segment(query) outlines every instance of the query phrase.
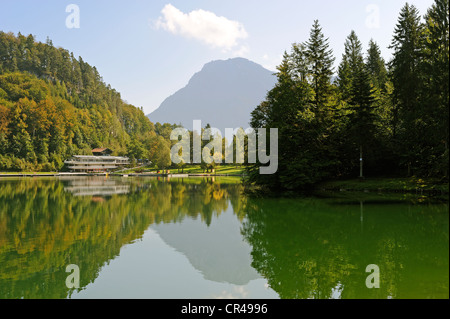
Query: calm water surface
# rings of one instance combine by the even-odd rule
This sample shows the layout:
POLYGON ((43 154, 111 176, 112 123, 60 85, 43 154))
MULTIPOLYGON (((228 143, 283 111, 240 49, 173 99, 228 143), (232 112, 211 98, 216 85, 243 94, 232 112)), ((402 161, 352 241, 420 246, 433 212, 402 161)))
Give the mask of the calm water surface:
POLYGON ((238 178, 199 178, 163 180, 152 178, 137 178, 74 177, 64 178, 0 179, 0 298, 344 298, 449 298, 449 227, 448 202, 438 203, 418 198, 404 198, 371 194, 352 194, 342 198, 250 198, 243 194, 238 178), (374 263, 380 268, 380 288, 367 289, 365 267, 374 263), (66 287, 66 265, 76 264, 80 270, 80 289, 66 287))

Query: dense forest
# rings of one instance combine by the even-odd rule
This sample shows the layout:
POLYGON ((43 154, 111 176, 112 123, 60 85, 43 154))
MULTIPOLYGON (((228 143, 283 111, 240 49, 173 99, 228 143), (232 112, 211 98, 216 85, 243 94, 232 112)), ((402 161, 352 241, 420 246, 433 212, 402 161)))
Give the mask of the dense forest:
POLYGON ((123 101, 119 93, 104 82, 96 68, 64 49, 55 47, 49 38, 46 43, 37 42, 33 35, 25 36, 21 34, 4 33, 0 31, 0 171, 54 171, 63 169, 64 160, 75 154, 91 155, 92 148, 101 147, 109 147, 114 151, 114 155, 127 155, 134 159, 148 158, 155 159, 166 164, 170 159, 169 141, 161 134, 173 127, 168 124, 154 126, 141 110, 123 101))
POLYGON ((405 4, 400 13, 390 47, 393 53, 391 61, 385 61, 376 42, 371 40, 365 53, 356 33, 351 31, 344 44, 345 50, 337 70, 333 68, 335 58, 319 22, 315 20, 308 41, 293 44, 290 52, 286 52, 277 73, 278 81, 265 100, 252 111, 252 128, 278 128, 279 144, 279 168, 277 173, 272 175, 259 175, 259 163, 248 168, 250 182, 276 189, 304 189, 324 179, 372 176, 403 176, 432 177, 448 181, 449 145, 449 0, 436 0, 422 19, 414 5, 405 4))

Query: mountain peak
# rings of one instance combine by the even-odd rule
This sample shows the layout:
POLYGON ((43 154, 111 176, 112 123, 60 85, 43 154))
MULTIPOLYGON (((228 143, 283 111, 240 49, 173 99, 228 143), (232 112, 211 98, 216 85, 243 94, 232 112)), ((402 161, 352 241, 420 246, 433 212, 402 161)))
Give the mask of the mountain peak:
POLYGON ((204 127, 208 122, 212 126, 220 129, 241 127, 245 128, 249 127, 250 113, 255 107, 263 101, 268 91, 274 86, 276 79, 272 72, 264 68, 260 65, 247 59, 238 57, 225 60, 215 60, 205 64, 201 70, 193 75, 186 86, 169 97, 153 112, 148 116, 152 122, 181 124, 191 130, 193 120, 201 120, 204 127))
POLYGON ((224 60, 214 60, 205 64, 202 69, 202 71, 208 70, 211 69, 218 69, 225 68, 238 69, 242 68, 245 69, 253 69, 251 68, 257 69, 257 68, 265 70, 262 66, 256 63, 245 58, 239 57, 234 57, 236 58, 231 58, 224 60))

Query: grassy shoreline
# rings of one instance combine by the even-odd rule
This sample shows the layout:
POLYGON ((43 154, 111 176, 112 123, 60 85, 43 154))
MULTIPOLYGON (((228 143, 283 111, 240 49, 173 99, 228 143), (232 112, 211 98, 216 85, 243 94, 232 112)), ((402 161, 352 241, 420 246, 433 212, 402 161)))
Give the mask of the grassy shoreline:
MULTIPOLYGON (((228 165, 224 165, 216 166, 213 173, 211 170, 206 171, 206 170, 201 168, 200 165, 190 165, 181 169, 175 168, 164 170, 164 172, 171 172, 168 174, 212 174, 210 175, 219 174, 224 174, 235 175, 239 176, 244 174, 245 170, 244 166, 228 165)), ((162 174, 163 170, 155 168, 150 168, 134 168, 120 171, 121 174, 142 173, 157 173, 158 171, 162 174)))
POLYGON ((381 178, 369 178, 362 180, 357 179, 337 180, 324 182, 317 185, 315 189, 325 191, 345 191, 368 192, 366 191, 405 193, 430 194, 449 194, 449 182, 436 179, 426 179, 414 177, 406 178, 395 178, 383 177, 381 178))
MULTIPOLYGON (((201 175, 227 175, 242 176, 245 172, 244 166, 229 165, 220 165, 215 168, 213 172, 210 170, 207 171, 201 168, 200 165, 190 165, 181 169, 175 168, 163 170, 152 167, 138 167, 122 170, 115 172, 109 172, 108 175, 117 175, 130 174, 143 175, 147 174, 164 175, 190 174, 201 175)), ((36 172, 32 171, 24 172, 0 172, 0 177, 13 175, 18 176, 30 176, 53 175, 84 175, 88 174, 95 175, 104 175, 107 173, 80 173, 58 172, 36 172)))
MULTIPOLYGON (((415 177, 405 178, 379 177, 377 178, 367 178, 363 180, 356 179, 334 180, 327 181, 320 183, 314 187, 314 191, 331 191, 364 192, 395 193, 438 194, 449 194, 449 182, 436 179, 424 179, 415 177)), ((183 169, 183 171, 176 169, 172 169, 163 173, 161 170, 158 174, 158 169, 148 169, 141 171, 134 169, 126 170, 119 173, 108 173, 112 176, 117 175, 144 176, 165 176, 169 175, 206 176, 243 176, 244 170, 242 167, 219 167, 213 172, 205 172, 199 167, 191 167, 183 169)), ((74 174, 62 172, 0 172, 0 178, 5 177, 19 177, 60 176, 107 175, 105 174, 74 174)))

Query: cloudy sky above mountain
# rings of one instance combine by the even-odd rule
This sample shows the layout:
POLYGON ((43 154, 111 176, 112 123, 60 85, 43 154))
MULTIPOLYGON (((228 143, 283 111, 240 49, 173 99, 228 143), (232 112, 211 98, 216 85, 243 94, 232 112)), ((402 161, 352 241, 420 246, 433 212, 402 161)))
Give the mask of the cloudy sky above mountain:
MULTIPOLYGON (((120 0, 100 1, 74 0, 70 1, 52 0, 41 1, 29 0, 2 0, 0 7, 0 31, 35 35, 37 40, 45 42, 48 35, 56 46, 64 47, 97 68, 105 81, 121 93, 123 98, 134 105, 143 107, 146 114, 157 108, 164 99, 186 85, 192 75, 200 70, 204 64, 210 61, 241 56, 260 64, 273 71, 280 62, 283 52, 290 49, 292 43, 307 41, 314 18, 319 20, 334 52, 337 65, 343 52, 345 39, 353 28, 366 48, 371 37, 379 44, 386 59, 390 57, 389 46, 400 9, 406 1, 367 0, 329 0, 309 1, 287 0, 275 1, 245 0, 214 1, 208 0, 189 1, 183 0, 166 1, 120 0), (74 18, 79 10, 79 21, 74 18)), ((414 4, 423 16, 433 0, 409 0, 409 4, 414 4)))

